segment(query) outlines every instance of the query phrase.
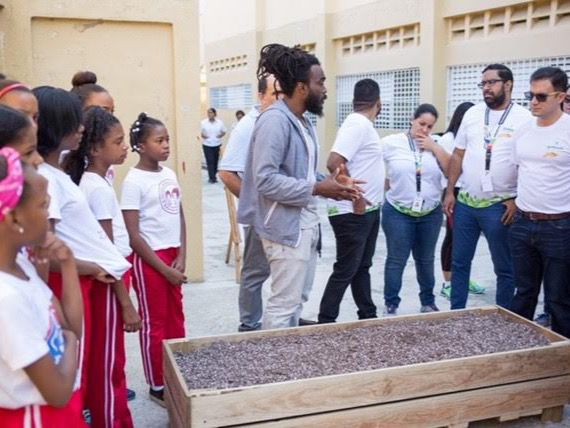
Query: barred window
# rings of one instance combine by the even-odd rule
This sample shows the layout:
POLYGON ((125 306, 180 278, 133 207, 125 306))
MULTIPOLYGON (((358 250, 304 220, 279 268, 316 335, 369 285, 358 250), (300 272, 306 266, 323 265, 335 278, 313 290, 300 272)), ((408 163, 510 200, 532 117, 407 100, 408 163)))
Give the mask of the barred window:
POLYGON ((243 109, 251 107, 253 103, 252 100, 252 89, 251 84, 238 84, 240 85, 223 86, 210 88, 210 105, 215 108, 220 109, 243 109))
MULTIPOLYGON (((456 107, 461 103, 466 101, 470 101, 475 103, 483 101, 482 92, 477 86, 481 79, 481 72, 488 64, 479 64, 459 65, 448 67, 447 121, 449 121, 456 107)), ((512 97, 513 101, 528 108, 529 103, 524 97, 524 92, 528 91, 530 75, 537 69, 541 67, 550 66, 559 67, 570 75, 570 56, 561 56, 559 57, 548 57, 528 59, 523 59, 505 62, 503 63, 512 70, 514 78, 514 84, 512 97)))
POLYGON ((345 118, 353 111, 352 102, 354 87, 357 81, 366 78, 374 79, 379 85, 382 107, 380 115, 376 119, 374 124, 375 128, 394 129, 407 129, 412 115, 419 102, 420 82, 420 73, 419 68, 404 69, 381 72, 375 72, 341 76, 336 78, 337 100, 337 126, 340 127, 345 118))

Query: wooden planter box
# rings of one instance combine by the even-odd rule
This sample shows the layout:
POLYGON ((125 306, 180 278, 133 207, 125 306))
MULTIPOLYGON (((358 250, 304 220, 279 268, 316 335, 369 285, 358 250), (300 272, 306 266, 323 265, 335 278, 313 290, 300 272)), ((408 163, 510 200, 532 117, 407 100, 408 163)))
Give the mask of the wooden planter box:
POLYGON ((398 427, 465 426, 471 421, 498 417, 502 421, 534 414, 543 414, 543 420, 561 420, 563 405, 570 401, 570 341, 497 306, 459 311, 444 312, 296 328, 189 339, 170 340, 164 343, 164 371, 166 390, 165 398, 172 427, 254 426, 275 427, 347 427, 354 426, 377 427, 398 427), (551 344, 541 347, 338 375, 219 390, 189 390, 174 358, 174 352, 189 352, 217 341, 240 341, 271 336, 302 335, 390 323, 406 319, 446 319, 465 313, 484 314, 497 312, 528 325, 548 338, 551 344))

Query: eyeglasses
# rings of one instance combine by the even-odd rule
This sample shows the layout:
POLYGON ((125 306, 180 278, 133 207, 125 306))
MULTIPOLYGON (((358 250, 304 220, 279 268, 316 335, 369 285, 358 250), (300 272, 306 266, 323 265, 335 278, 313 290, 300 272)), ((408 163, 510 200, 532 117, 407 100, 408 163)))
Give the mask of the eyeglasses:
POLYGON ((531 101, 534 97, 539 102, 544 102, 551 96, 559 94, 560 92, 558 91, 546 94, 542 93, 536 93, 536 94, 530 91, 528 91, 524 93, 524 95, 526 100, 531 101))
POLYGON ((492 86, 499 82, 504 82, 504 80, 502 79, 491 79, 489 80, 484 80, 482 81, 478 84, 476 85, 481 89, 483 89, 486 85, 492 86))

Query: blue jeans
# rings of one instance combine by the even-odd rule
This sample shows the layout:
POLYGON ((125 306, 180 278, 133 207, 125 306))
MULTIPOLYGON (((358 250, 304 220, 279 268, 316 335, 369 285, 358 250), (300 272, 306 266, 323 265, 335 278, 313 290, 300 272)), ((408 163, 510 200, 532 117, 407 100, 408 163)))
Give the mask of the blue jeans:
POLYGON ((441 205, 430 213, 422 217, 413 217, 399 212, 388 203, 385 203, 382 210, 382 228, 386 237, 387 247, 387 256, 384 274, 384 296, 385 304, 398 306, 401 300, 399 295, 402 285, 402 275, 411 251, 416 267, 416 275, 420 290, 419 294, 421 305, 433 305, 435 300, 433 289, 435 284, 434 269, 435 248, 443 219, 441 205))
POLYGON ((509 240, 513 254, 513 262, 517 288, 512 303, 512 310, 518 314, 528 319, 533 320, 542 281, 544 283, 545 301, 552 319, 552 329, 556 332, 570 338, 570 218, 551 221, 533 221, 524 217, 520 212, 515 215, 515 220, 509 231, 509 240))
POLYGON ((508 231, 509 227, 504 225, 500 220, 507 208, 500 202, 486 208, 472 208, 458 201, 455 205, 453 232, 452 260, 451 301, 451 309, 462 309, 466 307, 471 266, 481 231, 487 240, 497 280, 496 289, 496 304, 509 309, 514 293, 515 285, 510 248, 508 242, 508 231))

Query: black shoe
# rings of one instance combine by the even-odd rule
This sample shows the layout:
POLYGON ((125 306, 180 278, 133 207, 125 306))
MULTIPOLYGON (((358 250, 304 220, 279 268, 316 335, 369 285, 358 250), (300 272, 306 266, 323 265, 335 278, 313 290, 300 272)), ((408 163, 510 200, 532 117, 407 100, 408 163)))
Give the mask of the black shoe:
POLYGON ((439 312, 439 308, 434 304, 429 304, 431 305, 422 305, 420 309, 421 314, 422 313, 439 312))
POLYGON ((127 389, 127 401, 131 401, 135 399, 136 397, 136 393, 135 391, 128 388, 127 389))
POLYGON ((244 324, 240 324, 238 327, 238 332, 246 332, 257 331, 261 329, 261 325, 259 325, 256 327, 252 327, 244 324))
POLYGON ((298 325, 301 326, 308 326, 318 324, 318 322, 316 321, 300 318, 299 321, 298 325))
POLYGON ((397 311, 398 307, 397 306, 392 304, 389 304, 385 306, 383 313, 384 316, 390 316, 397 315, 397 311))
POLYGON ((151 387, 149 390, 149 396, 150 400, 156 403, 162 407, 166 407, 164 399, 164 389, 158 390, 153 390, 151 387))

